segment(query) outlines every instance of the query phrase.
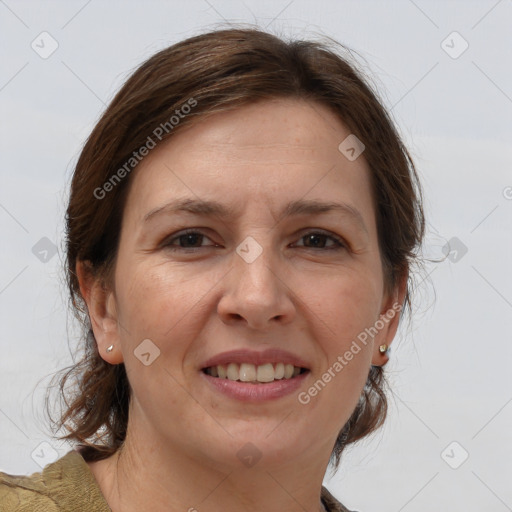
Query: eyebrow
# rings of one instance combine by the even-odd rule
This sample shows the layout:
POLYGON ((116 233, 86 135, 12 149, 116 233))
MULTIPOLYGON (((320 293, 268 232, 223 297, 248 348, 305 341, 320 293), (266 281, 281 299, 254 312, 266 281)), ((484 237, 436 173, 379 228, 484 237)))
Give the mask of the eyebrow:
MULTIPOLYGON (((184 212, 196 215, 211 216, 216 216, 224 219, 230 217, 236 217, 237 213, 234 209, 216 201, 202 200, 190 198, 181 198, 169 202, 152 210, 144 216, 143 221, 147 222, 159 215, 184 212)), ((361 214, 356 208, 346 203, 330 202, 324 202, 316 200, 296 200, 288 203, 281 213, 280 218, 287 218, 292 216, 305 215, 314 215, 328 213, 335 211, 340 213, 355 221, 362 230, 368 234, 368 231, 361 214)))

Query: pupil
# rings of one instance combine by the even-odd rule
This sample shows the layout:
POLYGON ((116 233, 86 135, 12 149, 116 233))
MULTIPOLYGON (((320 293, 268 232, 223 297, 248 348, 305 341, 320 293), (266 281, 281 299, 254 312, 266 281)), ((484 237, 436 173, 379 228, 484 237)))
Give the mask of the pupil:
POLYGON ((182 235, 184 236, 180 237, 186 241, 183 243, 187 244, 189 241, 192 245, 196 245, 194 243, 194 239, 196 239, 196 244, 197 242, 197 238, 201 236, 202 235, 194 234, 185 234, 187 235, 182 235))
MULTIPOLYGON (((317 239, 317 242, 318 242, 318 239, 320 239, 322 235, 309 235, 308 240, 311 241, 317 239)), ((316 243, 313 242, 313 245, 316 246, 321 245, 321 243, 316 243)))

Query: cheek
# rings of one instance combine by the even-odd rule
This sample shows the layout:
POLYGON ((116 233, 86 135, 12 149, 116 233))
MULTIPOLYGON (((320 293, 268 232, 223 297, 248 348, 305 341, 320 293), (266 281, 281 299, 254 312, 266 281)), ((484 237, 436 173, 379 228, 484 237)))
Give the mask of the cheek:
POLYGON ((301 403, 312 410, 317 418, 335 432, 348 420, 356 405, 367 379, 371 364, 373 343, 369 336, 364 342, 358 336, 374 323, 378 315, 380 301, 379 288, 370 272, 365 275, 355 273, 351 275, 346 274, 323 281, 317 281, 318 293, 308 302, 311 309, 311 318, 315 318, 315 330, 312 334, 324 355, 320 368, 316 369, 315 377, 300 398, 301 403))
POLYGON ((138 409, 153 417, 156 422, 162 410, 161 403, 166 402, 166 411, 173 410, 180 411, 192 405, 188 393, 182 391, 182 365, 191 343, 195 339, 202 328, 199 309, 201 305, 200 300, 211 287, 198 277, 190 279, 178 271, 169 271, 169 265, 150 265, 145 262, 137 265, 119 265, 117 279, 118 300, 124 361, 138 409), (145 367, 133 354, 142 341, 147 339, 151 340, 160 350, 159 357, 145 367))
MULTIPOLYGON (((201 275, 190 276, 175 268, 171 269, 168 263, 152 265, 147 264, 131 265, 130 269, 120 265, 118 276, 118 299, 119 309, 118 314, 123 326, 126 326, 127 336, 131 344, 146 338, 154 339, 159 346, 164 347, 167 340, 179 340, 188 339, 199 327, 199 322, 190 321, 199 316, 203 301, 212 285, 212 278, 201 275), (190 328, 194 331, 187 333, 190 328)), ((177 347, 178 343, 173 343, 173 347, 177 347)))
POLYGON ((331 277, 320 282, 316 281, 316 289, 319 290, 308 304, 325 324, 326 333, 329 333, 335 347, 342 349, 366 328, 372 325, 379 316, 379 307, 382 290, 377 284, 376 278, 369 273, 357 272, 340 275, 336 277, 331 277))
POLYGON ((378 317, 380 298, 380 290, 370 272, 366 275, 344 275, 319 285, 318 289, 322 291, 322 295, 317 294, 313 312, 318 319, 315 323, 317 329, 313 335, 320 345, 325 357, 319 370, 322 380, 327 381, 331 391, 329 401, 337 404, 341 395, 350 407, 355 406, 360 392, 366 381, 371 363, 373 344, 372 339, 364 331, 373 325, 378 317))

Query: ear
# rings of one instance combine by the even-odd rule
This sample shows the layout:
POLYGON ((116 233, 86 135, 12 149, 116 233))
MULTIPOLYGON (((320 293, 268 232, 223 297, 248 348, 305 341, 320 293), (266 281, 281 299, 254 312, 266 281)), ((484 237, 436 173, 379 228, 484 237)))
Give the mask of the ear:
POLYGON ((108 289, 102 279, 94 276, 90 263, 83 261, 78 261, 76 265, 76 272, 79 283, 81 293, 86 303, 92 328, 100 356, 107 362, 111 364, 118 364, 123 362, 120 341, 120 331, 117 319, 117 315, 115 297, 113 290, 108 289), (113 346, 112 352, 107 352, 107 347, 113 346))
POLYGON ((398 329, 400 314, 403 308, 405 297, 407 291, 408 271, 404 271, 392 293, 385 293, 381 308, 380 316, 373 327, 378 331, 374 338, 372 361, 372 366, 384 366, 389 360, 388 352, 380 353, 380 346, 385 345, 389 349, 398 329))

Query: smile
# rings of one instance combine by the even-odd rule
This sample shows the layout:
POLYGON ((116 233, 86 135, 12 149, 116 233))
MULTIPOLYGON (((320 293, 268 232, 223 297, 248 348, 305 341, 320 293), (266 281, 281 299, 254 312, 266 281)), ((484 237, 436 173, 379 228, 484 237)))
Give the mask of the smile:
POLYGON ((203 372, 212 377, 249 383, 268 383, 284 379, 291 379, 307 371, 306 369, 290 364, 279 362, 277 363, 269 363, 258 365, 247 363, 230 363, 226 365, 217 365, 204 368, 203 372))
POLYGON ((233 400, 245 402, 258 403, 280 399, 294 394, 304 385, 304 381, 311 375, 310 363, 298 355, 285 350, 274 348, 268 348, 262 351, 242 349, 237 349, 217 354, 202 362, 199 374, 208 388, 213 392, 233 400))

